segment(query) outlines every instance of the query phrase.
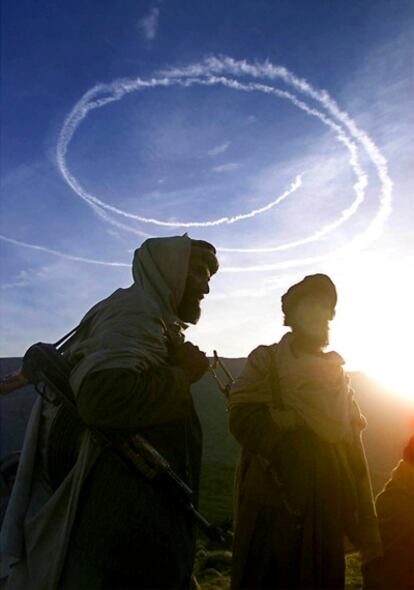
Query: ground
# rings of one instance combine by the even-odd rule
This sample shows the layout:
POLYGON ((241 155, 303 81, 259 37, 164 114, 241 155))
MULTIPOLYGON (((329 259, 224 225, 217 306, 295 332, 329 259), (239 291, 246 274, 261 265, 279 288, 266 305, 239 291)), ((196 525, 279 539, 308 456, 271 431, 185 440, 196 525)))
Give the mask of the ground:
MULTIPOLYGON (((210 551, 200 544, 197 552, 195 573, 202 590, 229 590, 230 584, 231 551, 214 550, 210 551)), ((347 557, 346 570, 346 590, 362 590, 362 581, 360 565, 360 561, 357 554, 353 554, 347 557)))

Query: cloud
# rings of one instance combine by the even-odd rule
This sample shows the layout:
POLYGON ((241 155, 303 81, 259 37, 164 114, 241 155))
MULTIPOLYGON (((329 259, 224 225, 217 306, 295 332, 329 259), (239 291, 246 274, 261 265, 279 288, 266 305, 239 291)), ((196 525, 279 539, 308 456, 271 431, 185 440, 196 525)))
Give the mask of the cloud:
POLYGON ((160 9, 159 5, 153 5, 145 16, 138 21, 138 27, 145 39, 151 42, 155 37, 157 33, 159 21, 160 9))
POLYGON ((121 267, 129 266, 131 265, 123 262, 106 261, 94 259, 85 257, 76 256, 63 252, 43 246, 36 244, 29 243, 14 239, 0 234, 0 240, 13 244, 27 248, 47 253, 58 257, 77 262, 82 262, 92 264, 102 265, 106 266, 121 267))
POLYGON ((27 271, 23 270, 18 273, 18 274, 12 282, 8 283, 4 283, 0 285, 0 289, 4 290, 7 289, 20 288, 27 287, 29 284, 29 275, 27 271))
POLYGON ((117 288, 130 285, 130 268, 110 269, 114 272, 103 272, 99 266, 83 266, 65 259, 54 259, 39 268, 27 269, 28 284, 23 291, 8 289, 1 292, 2 312, 0 316, 0 329, 3 336, 0 340, 0 356, 20 356, 34 341, 53 342, 76 325, 87 310, 98 301, 106 297, 117 288))
POLYGON ((224 143, 219 145, 212 149, 208 150, 208 155, 211 156, 215 156, 224 152, 229 148, 230 144, 230 142, 226 142, 224 143))
POLYGON ((214 172, 221 173, 229 172, 234 171, 240 168, 240 164, 236 162, 231 162, 217 166, 212 169, 214 172))

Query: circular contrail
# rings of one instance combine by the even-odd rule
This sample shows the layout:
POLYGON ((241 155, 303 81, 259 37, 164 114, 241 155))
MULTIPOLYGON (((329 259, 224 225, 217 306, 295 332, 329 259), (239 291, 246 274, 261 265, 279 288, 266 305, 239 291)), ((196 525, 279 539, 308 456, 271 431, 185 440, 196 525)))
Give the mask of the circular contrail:
MULTIPOLYGON (((341 127, 318 110, 310 107, 291 93, 258 83, 243 84, 235 80, 210 75, 206 70, 206 78, 195 78, 192 74, 192 66, 189 66, 190 77, 186 80, 184 71, 180 77, 176 79, 176 71, 172 70, 165 76, 148 80, 138 78, 131 80, 116 80, 111 84, 98 84, 84 94, 66 118, 57 144, 57 162, 63 176, 75 193, 89 204, 101 207, 109 212, 140 222, 169 227, 209 227, 224 224, 230 224, 253 217, 270 209, 280 203, 301 185, 299 175, 288 191, 263 207, 244 214, 203 221, 168 221, 132 214, 107 203, 87 192, 70 172, 66 163, 66 153, 71 140, 77 128, 90 111, 121 99, 130 92, 161 86, 178 85, 188 87, 195 85, 215 85, 220 84, 235 90, 264 92, 288 100, 308 114, 316 117, 335 132, 337 137, 350 151, 350 164, 358 178, 354 186, 356 197, 352 205, 342 212, 341 217, 310 236, 297 241, 273 247, 256 249, 238 248, 218 248, 224 251, 247 252, 268 252, 287 249, 316 240, 335 229, 350 217, 364 200, 364 193, 367 181, 358 161, 356 146, 347 136, 341 127)), ((139 234, 137 230, 129 226, 129 231, 139 234)))
POLYGON ((144 223, 167 227, 183 228, 200 227, 211 227, 226 224, 232 224, 242 220, 248 219, 265 212, 278 205, 292 193, 296 191, 303 183, 299 174, 289 188, 285 192, 262 207, 248 212, 211 220, 197 221, 167 221, 155 218, 151 218, 127 212, 103 201, 85 190, 70 172, 66 163, 66 154, 70 143, 77 128, 91 110, 105 106, 110 103, 121 99, 129 92, 160 86, 182 85, 187 87, 196 84, 204 84, 221 83, 221 80, 214 81, 202 80, 169 80, 164 78, 147 81, 138 78, 134 80, 118 80, 109 85, 98 84, 83 95, 66 118, 59 136, 56 153, 57 163, 62 175, 74 192, 90 205, 94 205, 120 216, 144 223), (105 95, 98 98, 101 94, 105 95))
MULTIPOLYGON (((359 128, 349 115, 341 109, 325 90, 315 89, 309 82, 296 76, 284 67, 274 65, 269 62, 252 64, 227 57, 215 57, 179 68, 170 68, 159 73, 156 77, 145 80, 140 78, 116 80, 110 84, 98 84, 84 94, 65 119, 59 138, 56 151, 57 164, 62 175, 71 188, 105 221, 127 231, 146 237, 151 235, 111 217, 116 216, 142 223, 165 227, 212 227, 225 224, 231 224, 263 214, 278 205, 302 186, 302 171, 283 193, 263 206, 248 212, 225 216, 217 219, 201 220, 171 221, 146 217, 130 213, 106 202, 86 191, 68 169, 66 157, 71 140, 82 122, 92 110, 104 107, 132 92, 159 87, 181 86, 187 88, 194 86, 222 86, 236 91, 249 92, 259 92, 289 101, 308 115, 316 118, 329 129, 349 152, 349 164, 356 178, 353 188, 355 195, 353 202, 340 212, 337 218, 317 229, 309 235, 296 240, 266 247, 247 248, 219 246, 219 250, 231 253, 254 253, 283 251, 318 240, 339 227, 354 215, 365 198, 368 178, 359 161, 359 149, 363 150, 375 169, 380 183, 379 206, 376 213, 362 232, 342 248, 318 256, 297 258, 268 264, 248 266, 228 266, 221 269, 228 272, 268 271, 311 264, 365 247, 379 236, 392 209, 392 182, 388 173, 387 162, 371 138, 359 128), (271 83, 277 79, 291 88, 293 92, 274 87, 271 83)), ((124 263, 108 262, 74 256, 2 236, 4 240, 26 247, 33 248, 82 262, 123 266, 124 263)))

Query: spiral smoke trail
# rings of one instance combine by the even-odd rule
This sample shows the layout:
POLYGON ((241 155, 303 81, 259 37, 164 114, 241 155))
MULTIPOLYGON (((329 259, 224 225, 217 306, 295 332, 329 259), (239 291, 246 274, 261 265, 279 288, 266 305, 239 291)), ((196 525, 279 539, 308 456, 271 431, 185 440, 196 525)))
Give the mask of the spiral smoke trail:
MULTIPOLYGON (((349 153, 349 164, 356 178, 353 188, 355 195, 354 201, 340 213, 336 219, 318 228, 312 233, 300 239, 267 247, 246 248, 236 247, 218 247, 222 251, 230 254, 275 252, 288 250, 320 239, 335 230, 353 216, 364 201, 368 178, 359 161, 359 150, 363 150, 375 169, 381 186, 378 210, 363 231, 344 247, 318 256, 298 257, 275 263, 249 266, 227 266, 220 270, 230 272, 250 272, 292 268, 343 255, 365 247, 379 236, 392 209, 392 182, 389 176, 387 162, 371 138, 359 128, 349 115, 341 109, 325 90, 317 90, 307 81, 298 77, 282 66, 273 65, 269 62, 252 64, 227 57, 212 57, 201 62, 188 65, 181 68, 169 68, 159 73, 157 77, 146 80, 141 78, 116 80, 109 84, 99 84, 87 91, 75 105, 66 118, 59 136, 56 152, 56 161, 62 176, 75 193, 88 204, 102 220, 124 230, 143 237, 151 235, 133 226, 118 221, 118 217, 138 223, 160 227, 207 228, 231 224, 265 214, 301 188, 304 172, 299 173, 283 194, 273 198, 265 205, 248 212, 229 215, 215 219, 171 221, 146 217, 125 211, 86 191, 68 168, 66 159, 70 144, 80 125, 93 110, 102 108, 120 100, 130 93, 162 87, 222 86, 240 92, 259 92, 287 101, 310 116, 316 118, 331 131, 349 153), (269 82, 281 81, 294 92, 274 87, 269 82)), ((104 261, 83 257, 79 257, 0 235, 1 239, 17 245, 42 251, 75 261, 112 266, 130 266, 126 263, 104 261)))

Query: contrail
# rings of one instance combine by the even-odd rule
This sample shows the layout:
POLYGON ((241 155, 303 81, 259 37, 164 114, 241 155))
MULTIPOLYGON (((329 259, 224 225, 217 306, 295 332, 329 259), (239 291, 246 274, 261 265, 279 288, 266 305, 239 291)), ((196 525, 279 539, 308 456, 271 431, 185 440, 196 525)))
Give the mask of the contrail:
POLYGON ((40 251, 45 252, 49 254, 73 261, 107 266, 118 267, 131 267, 131 263, 127 263, 106 261, 76 256, 42 246, 21 241, 0 234, 0 239, 6 242, 31 249, 40 251))
POLYGON ((101 208, 97 205, 91 202, 90 205, 97 216, 104 220, 106 222, 115 227, 126 231, 138 236, 146 238, 155 237, 154 235, 132 227, 132 226, 127 225, 120 222, 111 218, 106 211, 106 210, 101 208))
MULTIPOLYGON (((289 191, 263 207, 248 213, 206 221, 165 221, 132 214, 108 204, 87 192, 80 185, 76 178, 71 175, 67 167, 65 160, 68 145, 80 123, 90 110, 104 106, 109 103, 121 99, 126 93, 156 86, 167 86, 173 84, 189 87, 194 84, 205 85, 213 85, 220 84, 236 90, 251 91, 260 91, 290 100, 294 104, 308 114, 316 117, 335 132, 337 137, 350 151, 350 164, 358 178, 354 186, 356 197, 352 205, 343 211, 338 219, 309 236, 302 239, 276 246, 264 248, 228 248, 219 246, 219 250, 232 252, 268 252, 285 250, 317 240, 324 236, 338 227, 353 215, 364 199, 364 192, 367 185, 367 180, 358 161, 356 145, 350 141, 340 126, 318 110, 310 107, 290 93, 262 84, 243 84, 235 80, 230 80, 226 78, 208 75, 205 79, 195 78, 183 79, 179 78, 171 80, 167 77, 145 81, 140 78, 133 80, 118 80, 109 85, 97 85, 86 93, 76 105, 65 121, 59 140, 57 148, 57 160, 62 174, 74 191, 90 205, 95 205, 113 213, 141 222, 170 227, 207 227, 224 224, 231 224, 241 220, 249 218, 268 210, 281 202, 293 191, 289 191), (94 98, 101 93, 109 93, 107 97, 94 98)), ((139 235, 139 231, 128 226, 122 226, 130 231, 139 235)), ((296 179, 292 186, 296 189, 299 185, 296 179)), ((170 74, 174 79, 175 73, 171 69, 170 74)))
MULTIPOLYGON (((91 110, 102 107, 112 102, 119 100, 127 93, 149 87, 173 85, 191 85, 197 83, 206 84, 203 80, 196 81, 157 79, 145 81, 139 78, 130 81, 120 80, 110 85, 99 84, 84 94, 66 118, 59 137, 56 153, 57 162, 61 173, 74 192, 94 208, 95 212, 97 207, 127 218, 144 223, 167 227, 211 227, 226 224, 232 224, 242 220, 248 219, 267 211, 281 203, 286 198, 300 187, 302 183, 302 175, 298 175, 287 191, 262 207, 246 213, 232 216, 225 216, 214 220, 198 221, 166 221, 154 218, 150 218, 130 213, 104 202, 95 196, 87 192, 70 172, 66 163, 66 155, 69 144, 78 126, 91 110), (110 95, 96 100, 95 97, 103 92, 110 95)), ((135 233, 139 233, 136 229, 135 233)))
MULTIPOLYGON (((56 153, 57 163, 61 173, 71 188, 105 221, 125 230, 144 237, 150 235, 137 229, 112 219, 110 213, 139 222, 167 227, 210 227, 238 222, 266 212, 279 204, 302 185, 302 175, 298 175, 295 180, 285 192, 262 207, 249 212, 202 221, 169 221, 132 214, 106 203, 84 190, 78 181, 70 172, 66 163, 66 154, 71 141, 80 124, 91 111, 122 99, 127 94, 135 91, 158 87, 204 85, 208 86, 219 85, 238 91, 260 92, 287 100, 309 115, 315 117, 330 129, 349 152, 349 163, 356 177, 353 188, 356 196, 353 202, 341 212, 338 218, 324 225, 309 235, 297 240, 265 248, 236 248, 218 247, 223 252, 273 252, 286 250, 320 239, 336 229, 353 215, 364 200, 368 179, 359 161, 358 151, 361 146, 375 167, 381 186, 378 211, 365 229, 343 248, 323 255, 304 258, 297 258, 277 263, 247 267, 229 266, 221 269, 227 272, 241 272, 268 271, 315 263, 363 248, 379 236, 392 209, 392 181, 388 173, 387 162, 375 144, 336 103, 325 90, 317 90, 307 81, 297 77, 283 66, 275 66, 269 62, 252 64, 227 57, 213 57, 202 62, 179 68, 171 68, 160 73, 158 77, 145 80, 140 78, 116 80, 110 84, 98 84, 83 95, 66 118, 59 137, 56 153), (280 80, 324 109, 325 113, 307 103, 296 95, 264 83, 265 80, 280 80), (232 79, 236 77, 252 77, 254 81, 247 83, 232 79)), ((35 249, 76 261, 113 266, 130 266, 124 263, 109 262, 74 256, 39 246, 0 236, 4 241, 35 249)))
POLYGON ((360 237, 360 244, 369 243, 381 233, 384 224, 392 210, 392 190, 393 184, 388 172, 388 168, 386 160, 370 137, 358 127, 348 114, 340 109, 337 104, 330 96, 326 90, 317 90, 307 81, 298 77, 282 66, 275 66, 269 62, 250 64, 244 60, 238 61, 228 57, 211 57, 200 63, 192 64, 183 68, 168 69, 165 74, 172 77, 217 75, 222 73, 243 76, 248 75, 255 78, 280 79, 301 93, 313 99, 324 107, 336 120, 341 122, 353 138, 360 143, 376 168, 382 188, 379 198, 380 206, 377 214, 360 237))
MULTIPOLYGON (((233 88, 244 91, 255 91, 259 90, 269 94, 273 94, 282 98, 287 98, 299 108, 305 111, 306 113, 319 119, 336 133, 337 139, 345 145, 350 153, 350 158, 349 162, 357 178, 357 180, 353 187, 356 194, 356 198, 351 205, 343 210, 338 218, 305 238, 271 247, 253 248, 231 248, 218 246, 218 250, 230 252, 246 252, 256 253, 273 252, 286 250, 315 241, 333 231, 355 214, 358 208, 364 200, 365 196, 365 190, 368 184, 367 176, 362 169, 358 159, 356 144, 349 140, 342 128, 318 110, 309 107, 304 103, 289 93, 261 84, 251 84, 245 85, 233 80, 229 80, 224 78, 220 82, 233 88)), ((218 78, 211 78, 214 84, 218 78)))
POLYGON ((350 206, 342 211, 340 217, 330 223, 323 226, 319 229, 308 236, 294 241, 283 243, 277 246, 252 248, 234 248, 217 246, 217 250, 225 252, 252 253, 261 253, 283 251, 316 241, 323 237, 337 228, 350 218, 356 211, 363 200, 361 191, 363 187, 367 186, 367 181, 365 177, 360 183, 356 189, 358 192, 358 196, 350 206))
MULTIPOLYGON (((228 266, 220 267, 220 271, 229 273, 252 272, 266 272, 276 270, 285 269, 322 262, 351 252, 359 249, 364 245, 355 240, 354 243, 349 244, 346 248, 331 252, 327 254, 305 258, 293 259, 273 264, 235 267, 228 266)), ((114 261, 107 261, 71 255, 66 253, 43 246, 29 243, 14 239, 0 234, 0 240, 23 247, 47 253, 68 260, 90 264, 100 265, 112 267, 131 267, 131 263, 126 263, 114 261)))

